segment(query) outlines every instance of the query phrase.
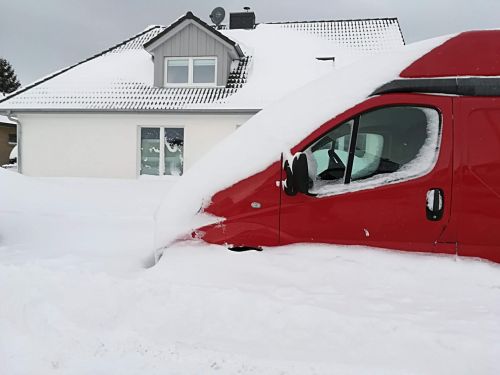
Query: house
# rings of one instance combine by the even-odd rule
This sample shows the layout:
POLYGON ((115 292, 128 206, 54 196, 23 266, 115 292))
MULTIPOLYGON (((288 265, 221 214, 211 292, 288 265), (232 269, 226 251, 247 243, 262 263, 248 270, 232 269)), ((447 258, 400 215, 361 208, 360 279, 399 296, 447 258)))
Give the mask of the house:
POLYGON ((5 116, 0 115, 0 166, 9 163, 9 158, 11 153, 17 142, 16 127, 16 123, 10 120, 5 116))
POLYGON ((20 129, 19 154, 19 168, 25 175, 132 178, 142 175, 180 175, 218 142, 233 132, 268 104, 339 66, 345 65, 368 54, 381 53, 401 47, 405 43, 396 18, 352 20, 287 22, 248 25, 248 17, 255 17, 254 12, 231 14, 231 28, 210 26, 189 11, 169 26, 150 26, 140 33, 98 54, 29 85, 0 101, 0 112, 9 113, 16 118, 20 129))

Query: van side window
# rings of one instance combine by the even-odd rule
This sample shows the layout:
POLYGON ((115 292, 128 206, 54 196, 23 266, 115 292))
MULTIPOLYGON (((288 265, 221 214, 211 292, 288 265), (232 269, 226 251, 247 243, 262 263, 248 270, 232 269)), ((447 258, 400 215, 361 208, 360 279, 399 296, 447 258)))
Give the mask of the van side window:
POLYGON ((406 106, 400 107, 389 107, 376 110, 361 115, 359 119, 359 126, 357 130, 357 138, 350 181, 367 179, 376 175, 388 174, 396 172, 407 172, 407 177, 414 176, 416 171, 412 171, 411 164, 422 163, 427 166, 430 162, 424 158, 429 156, 432 162, 436 153, 437 141, 437 136, 439 129, 439 115, 435 109, 406 106), (430 151, 423 147, 428 143, 430 151))
POLYGON ((361 188, 368 185, 373 186, 416 177, 424 174, 432 168, 437 157, 440 133, 440 116, 436 109, 412 106, 392 106, 374 110, 360 115, 352 120, 337 127, 317 141, 305 151, 308 159, 311 182, 311 193, 322 195, 339 191, 339 185, 345 184, 342 191, 353 188, 361 188), (351 137, 355 137, 356 141, 351 143, 351 137))
POLYGON ((306 150, 305 151, 308 160, 309 174, 312 184, 315 188, 325 185, 337 184, 344 182, 346 167, 348 162, 348 158, 352 129, 354 121, 352 120, 337 127, 325 135, 306 150))

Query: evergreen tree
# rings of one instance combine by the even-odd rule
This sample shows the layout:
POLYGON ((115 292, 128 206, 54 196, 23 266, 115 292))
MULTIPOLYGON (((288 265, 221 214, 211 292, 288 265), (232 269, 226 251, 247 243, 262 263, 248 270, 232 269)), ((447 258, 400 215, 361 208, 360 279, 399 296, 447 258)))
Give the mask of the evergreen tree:
POLYGON ((12 92, 18 89, 21 85, 14 71, 14 70, 10 64, 6 59, 0 58, 0 94, 7 94, 12 92))

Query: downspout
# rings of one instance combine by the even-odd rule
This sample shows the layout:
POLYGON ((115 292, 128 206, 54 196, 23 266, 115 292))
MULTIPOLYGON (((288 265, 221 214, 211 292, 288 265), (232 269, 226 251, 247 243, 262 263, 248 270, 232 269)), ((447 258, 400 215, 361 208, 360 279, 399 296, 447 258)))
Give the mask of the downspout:
POLYGON ((17 168, 18 172, 22 174, 22 150, 21 146, 22 142, 22 131, 21 124, 18 118, 17 117, 13 117, 12 111, 8 110, 6 113, 8 119, 13 122, 16 123, 17 143, 17 168))

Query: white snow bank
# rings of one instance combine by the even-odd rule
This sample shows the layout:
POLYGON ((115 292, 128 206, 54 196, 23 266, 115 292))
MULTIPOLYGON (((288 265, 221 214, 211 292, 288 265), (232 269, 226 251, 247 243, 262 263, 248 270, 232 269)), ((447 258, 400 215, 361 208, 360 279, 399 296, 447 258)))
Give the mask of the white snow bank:
POLYGON ((180 183, 175 185, 163 203, 157 217, 158 229, 157 246, 164 246, 203 223, 213 222, 214 218, 207 218, 197 214, 201 207, 209 202, 213 194, 233 184, 262 170, 280 158, 281 152, 287 152, 300 141, 325 122, 361 102, 379 86, 398 77, 401 71, 417 59, 451 37, 446 36, 406 46, 399 51, 381 56, 375 56, 334 71, 288 95, 285 99, 271 105, 253 117, 235 132, 220 143, 188 171, 184 175, 180 183))
POLYGON ((500 350, 500 266, 488 262, 427 254, 415 254, 351 247, 303 244, 255 252, 233 253, 223 247, 186 243, 168 248, 158 266, 143 269, 142 258, 150 253, 154 229, 152 217, 157 202, 169 186, 163 181, 127 181, 92 179, 27 177, 0 170, 0 374, 14 375, 54 373, 68 375, 105 374, 135 375, 185 374, 260 375, 357 374, 495 375, 500 372, 498 357, 500 350))
POLYGON ((181 374, 341 374, 418 374, 495 375, 499 373, 500 327, 497 320, 500 313, 500 271, 497 265, 467 259, 456 261, 452 258, 328 246, 296 245, 262 252, 232 253, 221 247, 190 245, 168 249, 159 265, 149 270, 118 277, 105 273, 75 267, 61 259, 57 266, 44 264, 27 256, 25 263, 7 265, 0 260, 0 368, 6 374, 181 374))
POLYGON ((151 260, 151 254, 154 248, 154 212, 174 181, 85 179, 77 178, 36 178, 28 177, 0 168, 0 260, 7 257, 11 263, 26 257, 31 258, 41 257, 48 260, 61 256, 72 258, 74 263, 84 267, 88 266, 101 268, 112 267, 118 271, 129 268, 141 269, 143 261, 151 260))

